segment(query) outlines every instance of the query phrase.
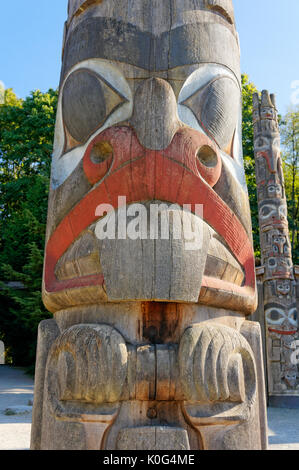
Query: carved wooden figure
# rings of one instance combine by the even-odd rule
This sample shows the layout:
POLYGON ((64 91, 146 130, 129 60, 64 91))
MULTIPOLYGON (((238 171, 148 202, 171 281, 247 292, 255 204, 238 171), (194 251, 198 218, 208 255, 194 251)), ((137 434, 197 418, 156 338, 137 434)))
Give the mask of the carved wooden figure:
POLYGON ((299 395, 299 382, 298 367, 294 360, 295 342, 299 339, 296 302, 296 286, 287 218, 287 206, 280 148, 280 136, 274 95, 270 96, 267 91, 263 91, 260 99, 258 94, 254 95, 254 109, 253 113, 254 127, 254 139, 259 210, 260 237, 263 272, 263 300, 266 329, 268 390, 271 404, 282 404, 287 402, 287 397, 299 395))
POLYGON ((32 449, 260 449, 266 447, 265 406, 260 326, 247 320, 257 304, 250 212, 241 151, 241 89, 238 39, 231 0, 70 0, 65 35, 49 204, 43 287, 44 303, 55 318, 41 324, 39 331, 32 441, 32 449))

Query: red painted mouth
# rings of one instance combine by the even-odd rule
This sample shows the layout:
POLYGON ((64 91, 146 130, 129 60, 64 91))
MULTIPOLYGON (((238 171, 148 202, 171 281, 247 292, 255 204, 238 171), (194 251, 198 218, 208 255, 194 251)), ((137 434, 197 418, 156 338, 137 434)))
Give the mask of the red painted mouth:
POLYGON ((292 278, 292 274, 286 269, 287 270, 284 270, 273 272, 273 276, 281 278, 282 276, 287 278, 292 278))
POLYGON ((246 284, 242 287, 214 278, 204 277, 202 287, 231 294, 238 294, 247 298, 250 297, 255 303, 255 276, 252 244, 243 226, 236 216, 212 188, 221 175, 221 160, 216 146, 205 136, 191 129, 182 129, 178 131, 169 147, 162 151, 147 150, 141 146, 133 130, 128 127, 113 127, 97 136, 87 149, 83 161, 83 165, 86 176, 94 186, 60 223, 49 240, 46 249, 45 273, 44 278, 45 288, 48 293, 81 287, 104 284, 103 275, 88 276, 59 282, 54 273, 56 264, 60 258, 85 229, 99 219, 95 214, 98 204, 109 203, 116 209, 118 204, 118 196, 126 196, 128 204, 145 201, 158 200, 180 205, 190 204, 194 213, 196 204, 202 204, 204 209, 204 219, 224 240, 244 270, 246 284), (108 140, 113 149, 109 171, 107 172, 107 161, 97 164, 91 161, 90 154, 95 143, 108 140), (206 145, 212 146, 217 156, 217 163, 212 167, 206 166, 196 158, 198 150, 206 145))
POLYGON ((278 330, 270 328, 268 328, 268 331, 272 333, 275 333, 281 335, 289 336, 293 335, 297 333, 297 330, 291 331, 278 330))

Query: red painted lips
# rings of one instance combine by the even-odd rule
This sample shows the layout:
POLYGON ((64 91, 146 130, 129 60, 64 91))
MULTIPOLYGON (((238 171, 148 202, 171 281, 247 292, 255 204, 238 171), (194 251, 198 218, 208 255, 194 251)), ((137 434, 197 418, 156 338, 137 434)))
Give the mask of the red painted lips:
POLYGON ((204 278, 203 287, 254 297, 255 291, 255 276, 252 244, 243 226, 236 216, 212 188, 220 177, 222 164, 218 149, 214 143, 207 137, 194 130, 182 129, 177 132, 168 148, 161 151, 148 150, 142 147, 131 127, 113 127, 98 135, 90 145, 84 155, 83 164, 85 175, 94 186, 60 223, 50 238, 46 248, 45 277, 45 288, 48 293, 85 286, 104 284, 103 276, 89 276, 58 282, 54 273, 56 263, 78 236, 89 226, 97 220, 95 213, 98 204, 107 203, 117 208, 118 196, 126 196, 128 203, 154 200, 167 201, 179 205, 190 204, 194 208, 196 204, 203 204, 204 219, 225 241, 231 251, 244 269, 246 281, 244 288, 213 278, 204 278), (113 156, 108 152, 105 158, 99 158, 98 164, 92 156, 93 148, 98 145, 113 149, 113 156))
POLYGON ((297 330, 290 331, 282 330, 278 330, 270 328, 268 328, 269 332, 274 333, 281 335, 288 336, 295 335, 297 332, 297 330))

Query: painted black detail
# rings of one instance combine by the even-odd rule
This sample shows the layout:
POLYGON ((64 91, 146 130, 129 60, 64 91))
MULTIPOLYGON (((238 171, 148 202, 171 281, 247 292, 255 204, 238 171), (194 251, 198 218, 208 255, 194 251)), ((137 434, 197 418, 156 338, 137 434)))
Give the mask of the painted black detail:
POLYGON ((110 60, 119 61, 139 67, 149 71, 165 71, 180 66, 188 65, 205 62, 212 62, 222 64, 228 67, 238 76, 239 72, 238 58, 239 56, 238 47, 236 39, 229 29, 218 23, 200 23, 181 26, 157 36, 147 32, 140 31, 136 26, 109 18, 102 18, 98 17, 85 19, 70 33, 65 46, 65 52, 62 71, 62 79, 70 69, 79 62, 92 58, 100 58, 110 60), (211 41, 215 42, 215 48, 208 47, 211 41))

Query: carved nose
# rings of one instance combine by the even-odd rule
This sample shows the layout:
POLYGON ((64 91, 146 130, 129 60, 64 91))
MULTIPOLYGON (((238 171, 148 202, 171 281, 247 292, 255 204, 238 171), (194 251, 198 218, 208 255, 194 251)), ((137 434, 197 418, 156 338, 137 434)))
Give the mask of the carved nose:
POLYGON ((153 150, 162 150, 168 147, 180 125, 180 123, 177 112, 177 105, 175 96, 172 88, 169 83, 162 79, 158 78, 151 78, 144 81, 136 90, 134 101, 134 108, 131 123, 135 130, 141 144, 146 148, 153 150))

